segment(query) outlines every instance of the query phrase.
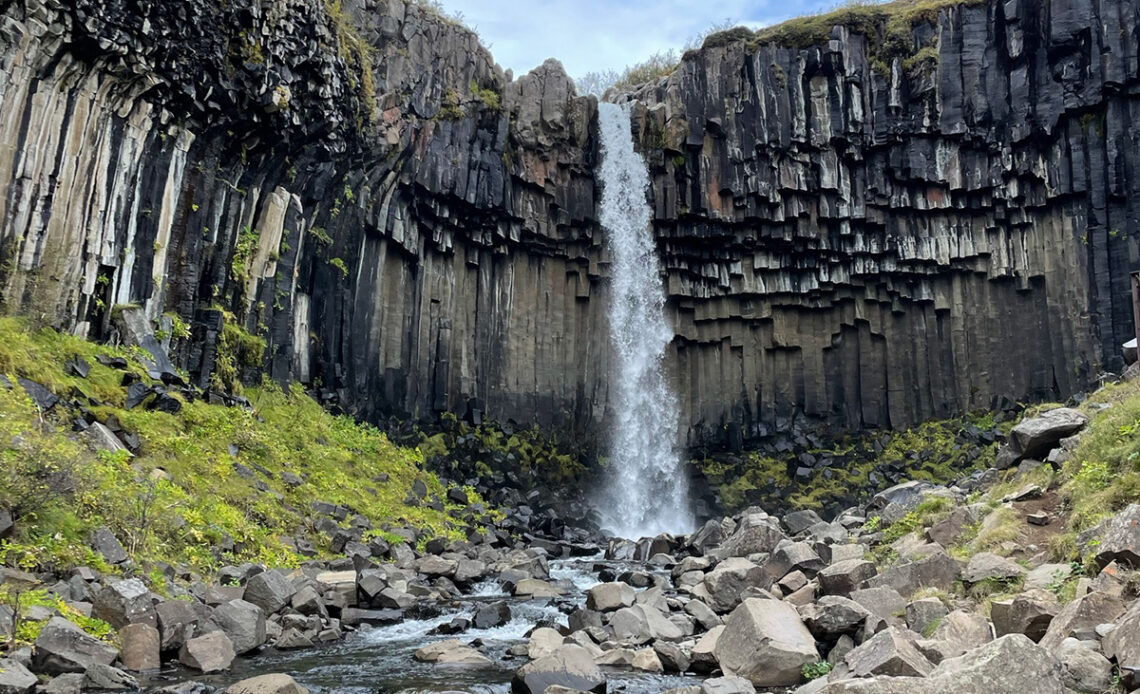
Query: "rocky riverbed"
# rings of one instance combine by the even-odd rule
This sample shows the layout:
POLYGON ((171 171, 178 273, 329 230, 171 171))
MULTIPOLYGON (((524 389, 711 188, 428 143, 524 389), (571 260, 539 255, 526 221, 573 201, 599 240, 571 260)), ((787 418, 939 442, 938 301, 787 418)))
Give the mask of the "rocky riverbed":
MULTIPOLYGON (((311 691, 450 691, 531 693, 569 690, 732 694, 751 691, 840 692, 1023 692, 1124 691, 1140 687, 1134 667, 1140 664, 1140 606, 1135 569, 1140 565, 1140 505, 1131 505, 1081 538, 1083 565, 1050 563, 1035 529, 1046 528, 1058 511, 1047 503, 1051 490, 1033 481, 1044 466, 1028 455, 1062 460, 1088 419, 1074 410, 1057 409, 1018 424, 1001 456, 1012 493, 997 487, 967 497, 963 488, 985 486, 1000 473, 994 468, 948 488, 917 481, 898 485, 828 521, 807 510, 776 517, 754 508, 734 517, 711 520, 690 536, 595 542, 586 532, 563 527, 559 537, 487 535, 469 541, 390 544, 349 546, 350 556, 286 571, 249 564, 222 568, 220 584, 188 583, 176 598, 162 599, 135 578, 104 578, 82 568, 49 587, 75 610, 105 619, 119 630, 117 645, 87 635, 59 615, 23 615, 49 620, 32 647, 8 654, 0 673, 2 694, 46 694, 142 688, 184 693, 243 686, 239 680, 268 672, 286 673, 311 691), (999 552, 964 553, 963 536, 1012 523, 999 552)), ((5 584, 44 579, 4 569, 5 584)))

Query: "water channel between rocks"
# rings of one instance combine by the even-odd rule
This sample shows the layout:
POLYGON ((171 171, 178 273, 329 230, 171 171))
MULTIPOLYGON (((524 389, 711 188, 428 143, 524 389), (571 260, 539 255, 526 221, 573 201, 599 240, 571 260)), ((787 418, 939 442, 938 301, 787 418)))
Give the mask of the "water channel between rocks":
MULTIPOLYGON (((465 691, 474 694, 508 693, 513 672, 527 662, 527 658, 508 655, 509 646, 527 642, 527 633, 537 626, 567 623, 567 613, 585 604, 586 590, 600 582, 597 571, 603 566, 623 571, 636 565, 589 558, 552 560, 550 566, 551 581, 574 589, 559 599, 521 599, 505 593, 492 580, 482 584, 461 600, 439 603, 439 615, 420 619, 410 618, 396 624, 371 628, 364 627, 336 644, 296 651, 268 650, 254 657, 238 658, 227 672, 206 675, 181 669, 166 670, 139 681, 146 687, 158 687, 190 679, 221 688, 244 678, 274 672, 290 674, 315 694, 332 693, 358 694, 369 693, 394 694, 465 691), (494 662, 489 668, 416 662, 412 654, 424 645, 447 639, 478 640, 480 651, 494 662), (459 616, 469 616, 478 605, 502 600, 510 604, 512 619, 502 626, 486 629, 471 628, 456 635, 432 634, 433 630, 459 616)), ((641 673, 627 668, 602 668, 608 679, 608 691, 635 694, 653 694, 677 687, 699 684, 702 677, 641 673)), ((637 563, 636 568, 646 570, 645 564, 637 563)))

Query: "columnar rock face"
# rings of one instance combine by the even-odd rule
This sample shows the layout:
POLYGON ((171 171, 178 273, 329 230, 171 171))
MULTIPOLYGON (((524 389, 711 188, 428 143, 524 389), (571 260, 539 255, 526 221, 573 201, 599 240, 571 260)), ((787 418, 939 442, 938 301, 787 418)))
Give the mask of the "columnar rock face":
MULTIPOLYGON (((112 335, 117 305, 138 304, 156 322, 169 312, 192 324, 192 337, 175 342, 174 361, 206 385, 218 359, 306 384, 363 418, 473 413, 580 430, 600 429, 608 406, 607 255, 596 220, 596 101, 580 96, 555 61, 515 80, 500 70, 472 33, 406 0, 289 0, 268 6, 253 0, 117 3, 106 0, 29 0, 0 8, 0 286, 4 309, 98 338, 112 335), (227 321, 264 336, 269 346, 259 364, 235 357, 223 334, 227 321)), ((1136 260, 1136 134, 1136 14, 1125 4, 1012 1, 952 7, 914 25, 912 50, 924 60, 879 60, 875 43, 840 27, 818 44, 795 48, 724 41, 688 56, 672 76, 637 92, 635 129, 654 172, 655 223, 676 337, 669 355, 689 442, 770 435, 799 415, 832 427, 897 426, 1010 398, 1063 397, 1117 361, 1115 349, 1132 331, 1127 272, 1136 260)))

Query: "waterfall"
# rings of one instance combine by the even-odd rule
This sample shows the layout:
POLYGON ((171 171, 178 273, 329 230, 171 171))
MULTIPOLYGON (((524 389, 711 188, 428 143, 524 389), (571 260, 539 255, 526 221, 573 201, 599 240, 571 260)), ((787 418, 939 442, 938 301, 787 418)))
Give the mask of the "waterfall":
POLYGON ((687 476, 677 451, 678 406, 662 370, 665 349, 675 335, 663 315, 665 299, 650 222, 650 211, 646 197, 649 181, 645 163, 633 148, 628 110, 618 105, 600 103, 599 112, 602 158, 599 177, 602 185, 600 218, 613 259, 611 271, 610 335, 613 351, 611 402, 614 406, 608 486, 601 496, 600 510, 606 529, 626 538, 691 532, 694 523, 689 501, 687 476))

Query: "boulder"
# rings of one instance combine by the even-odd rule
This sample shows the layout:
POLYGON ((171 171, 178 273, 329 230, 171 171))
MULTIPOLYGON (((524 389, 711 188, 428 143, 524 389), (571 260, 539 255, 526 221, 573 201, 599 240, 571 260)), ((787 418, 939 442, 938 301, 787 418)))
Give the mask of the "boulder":
POLYGON ((849 559, 830 565, 819 572, 817 578, 819 582, 821 595, 837 595, 848 596, 864 582, 876 574, 876 568, 874 563, 863 559, 849 559))
POLYGON ((481 666, 490 665, 491 661, 477 650, 457 639, 450 639, 425 646, 415 651, 413 657, 416 661, 443 664, 471 666, 481 666))
POLYGON ((760 566, 744 558, 734 557, 723 561, 705 576, 703 584, 708 597, 707 603, 716 613, 725 613, 730 611, 740 603, 742 594, 750 587, 767 588, 771 586, 771 579, 760 566))
MULTIPOLYGON (((1097 651, 1095 642, 1081 641, 1074 638, 1066 638, 1055 651, 1054 655, 1061 664, 1063 683, 1071 689, 1081 692, 1108 692, 1113 691, 1114 678, 1113 665, 1106 657, 1097 651)), ((1121 674, 1127 686, 1133 686, 1128 680, 1129 672, 1121 670, 1121 674)))
POLYGON ((121 660, 123 666, 126 670, 137 671, 146 671, 158 669, 161 665, 160 654, 160 637, 158 629, 148 624, 137 623, 127 625, 119 630, 119 636, 122 649, 121 660))
POLYGON ((1061 666, 1055 657, 1023 635, 1011 634, 994 640, 961 656, 944 661, 931 672, 927 681, 920 689, 925 694, 996 694, 1000 692, 1032 692, 1036 694, 1068 694, 1062 682, 1061 666))
POLYGON ((93 615, 109 623, 117 629, 133 623, 142 623, 157 627, 157 617, 151 592, 140 579, 131 578, 122 580, 108 580, 105 586, 95 593, 93 603, 93 615))
POLYGON ((991 617, 995 633, 999 637, 1008 634, 1023 634, 1038 643, 1044 636, 1050 624, 1060 609, 1057 599, 1052 593, 1039 589, 1031 589, 1009 600, 995 601, 991 603, 991 617))
POLYGON ((755 554, 772 552, 779 543, 786 537, 775 520, 765 514, 746 514, 741 520, 735 531, 714 553, 722 558, 733 557, 744 557, 755 554))
POLYGON ((892 588, 903 596, 910 596, 923 587, 951 590, 962 574, 959 562, 944 552, 939 552, 924 558, 902 562, 867 580, 867 587, 871 588, 885 586, 892 588))
POLYGON ((277 650, 293 650, 311 648, 315 645, 312 640, 296 628, 290 627, 283 630, 280 636, 276 638, 273 645, 277 650))
POLYGON ((202 604, 181 600, 167 600, 156 605, 155 609, 161 641, 161 650, 169 652, 179 650, 187 639, 192 637, 196 626, 203 620, 210 616, 210 608, 202 604))
POLYGON ((794 685, 800 681, 802 666, 820 660, 813 637, 801 620, 795 608, 785 602, 752 598, 746 600, 730 614, 715 645, 715 655, 725 673, 745 677, 757 686, 773 687, 794 685))
POLYGON ((867 677, 877 675, 886 675, 912 677, 926 676, 934 667, 919 651, 902 630, 889 626, 846 654, 844 660, 851 673, 857 677, 867 677))
POLYGON ((516 583, 512 592, 517 596, 535 598, 549 598, 560 597, 563 593, 562 589, 548 582, 539 579, 529 578, 525 578, 516 583))
POLYGON ((34 643, 33 666, 34 671, 52 675, 58 675, 64 673, 83 673, 90 665, 97 664, 110 665, 120 655, 116 648, 89 635, 77 626, 62 617, 53 617, 44 625, 34 643))
POLYGON ((267 615, 272 615, 288 605, 296 590, 292 582, 277 571, 266 571, 252 577, 247 580, 242 598, 247 602, 257 606, 267 615))
POLYGON ((104 527, 100 527, 92 532, 89 541, 90 546, 110 564, 120 564, 126 562, 129 557, 122 545, 110 530, 104 527))
POLYGON ((584 692, 593 692, 597 694, 605 694, 607 688, 605 678, 588 650, 579 645, 564 645, 552 654, 526 664, 515 673, 511 685, 512 694, 544 694, 548 687, 555 686, 565 687, 584 692))
POLYGON ((1061 609, 1051 621, 1045 635, 1041 638, 1040 645, 1049 651, 1056 649, 1066 637, 1072 636, 1075 631, 1082 628, 1093 628, 1100 624, 1114 622, 1124 611, 1124 605, 1120 598, 1109 593, 1099 592, 1092 592, 1078 597, 1061 609))
POLYGON ((931 634, 948 614, 948 610, 944 603, 938 598, 925 598, 909 603, 905 609, 905 619, 908 628, 917 633, 925 635, 931 634))
POLYGON ((446 576, 453 576, 458 568, 458 562, 429 554, 415 561, 413 567, 417 572, 429 577, 446 576))
POLYGON ((236 656, 232 642, 224 632, 216 631, 201 635, 186 641, 179 651, 179 662, 185 666, 206 673, 223 671, 228 668, 236 656))
POLYGON ((604 612, 614 611, 623 607, 631 607, 635 601, 635 594, 633 588, 627 584, 619 582, 611 582, 609 583, 601 583, 590 588, 587 593, 587 608, 593 610, 604 612))
POLYGON ((649 648, 645 648, 636 652, 630 666, 636 671, 659 673, 664 672, 664 666, 653 649, 649 648))
POLYGON ((14 528, 14 521, 12 516, 10 510, 4 507, 0 507, 0 539, 6 539, 12 535, 14 528))
POLYGON ((1007 582, 1022 577, 1025 573, 1025 569, 1012 560, 987 552, 981 552, 971 557, 961 578, 964 584, 971 585, 987 581, 1007 582))
POLYGON ((1103 567, 1114 561, 1140 570, 1140 504, 1134 503, 1115 515, 1079 536, 1078 543, 1084 555, 1094 555, 1098 567, 1103 567))
POLYGON ((883 620, 887 620, 900 613, 905 611, 907 603, 900 593, 890 586, 880 586, 855 590, 850 595, 851 599, 866 609, 873 615, 883 620))
POLYGON ((40 694, 81 694, 86 683, 86 678, 84 674, 78 673, 66 673, 53 678, 37 690, 40 694))
POLYGON ((931 635, 932 644, 929 648, 930 652, 938 653, 937 662, 961 655, 992 640, 993 636, 990 622, 982 615, 961 610, 955 610, 945 616, 931 635))
POLYGON ((682 648, 675 643, 664 641, 658 641, 653 644, 653 648, 657 655, 665 671, 670 672, 687 672, 691 663, 691 656, 687 649, 682 648))
POLYGON ((3 657, 0 661, 0 694, 30 694, 35 690, 38 680, 21 662, 3 657))
POLYGON ((810 632, 820 641, 832 641, 845 634, 854 635, 860 628, 871 613, 856 602, 848 598, 833 595, 820 598, 818 602, 799 608, 799 615, 810 632))
POLYGON ((497 601, 478 608, 472 618, 473 626, 478 629, 487 629, 501 626, 510 621, 512 614, 509 605, 504 601, 497 601))
POLYGON ((916 507, 923 499, 924 493, 934 487, 931 483, 924 481, 908 481, 891 487, 876 494, 868 504, 866 510, 867 518, 878 516, 884 526, 895 523, 916 507))
POLYGON ((344 625, 353 627, 364 624, 375 626, 399 623, 403 618, 403 611, 395 609, 377 610, 351 608, 344 608, 341 613, 341 621, 344 625))
POLYGON ((459 585, 471 585, 483 579, 488 574, 488 568, 486 563, 477 560, 463 559, 459 559, 452 580, 459 585))
POLYGON ((210 619, 228 636, 237 655, 248 653, 264 645, 267 639, 265 614, 260 607, 244 600, 233 600, 216 607, 210 619))
MULTIPOLYGON (((1116 623, 1115 627, 1102 641, 1102 648, 1104 655, 1115 660, 1119 665, 1140 666, 1140 601, 1134 601, 1131 606, 1121 619, 1116 623)), ((1140 672, 1131 671, 1123 672, 1130 687, 1140 687, 1140 672)))
POLYGON ((225 690, 225 694, 309 694, 309 690, 298 683, 290 675, 276 673, 262 675, 242 680, 231 685, 225 690))
POLYGON ((741 677, 731 676, 723 676, 709 679, 702 682, 699 690, 700 694, 755 694, 755 688, 749 680, 741 677))
POLYGON ((93 663, 85 670, 83 689, 87 691, 137 691, 139 687, 137 680, 123 670, 101 663, 93 663))
POLYGON ((690 669, 695 672, 707 674, 719 668, 719 663, 715 654, 716 646, 725 628, 723 624, 712 628, 697 640, 690 651, 690 669))
POLYGON ((817 523, 822 522, 822 518, 813 510, 808 509, 791 512, 783 516, 782 520, 790 535, 795 536, 804 532, 809 528, 817 523))
POLYGON ((1056 408, 1031 418, 1023 419, 1010 432, 1010 447, 1022 458, 1035 458, 1040 459, 1059 443, 1061 439, 1072 435, 1082 430, 1089 422, 1088 417, 1075 409, 1067 408, 1056 408))
POLYGON ((551 654, 558 650, 564 644, 564 638, 557 630, 547 627, 539 627, 530 633, 527 649, 527 657, 533 660, 541 658, 551 654))

